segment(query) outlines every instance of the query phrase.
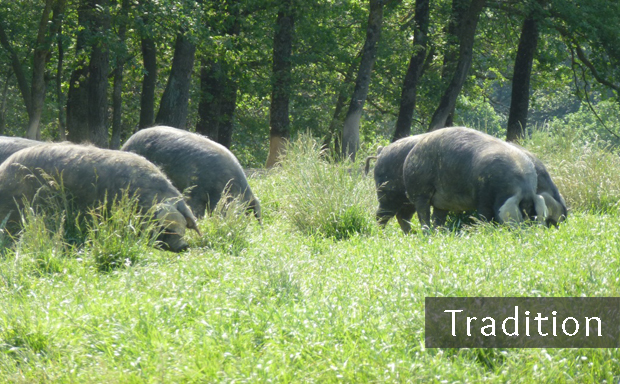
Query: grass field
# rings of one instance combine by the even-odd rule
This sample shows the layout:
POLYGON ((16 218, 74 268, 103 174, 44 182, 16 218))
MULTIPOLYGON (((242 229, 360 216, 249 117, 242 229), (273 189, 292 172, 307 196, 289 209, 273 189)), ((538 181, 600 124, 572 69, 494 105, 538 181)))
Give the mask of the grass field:
POLYGON ((620 354, 617 349, 424 349, 424 297, 429 296, 620 296, 620 162, 617 155, 595 143, 584 144, 568 136, 553 137, 541 132, 525 145, 544 160, 571 209, 569 219, 557 230, 530 225, 514 228, 483 224, 404 236, 394 221, 383 231, 374 224, 376 202, 373 181, 358 171, 362 164, 335 164, 321 158, 317 143, 305 137, 294 143, 280 168, 253 176, 249 181, 262 204, 264 219, 262 226, 233 207, 199 223, 203 235, 190 234, 191 250, 177 255, 149 247, 150 238, 138 232, 131 216, 91 221, 82 247, 68 247, 63 236, 44 218, 30 215, 23 237, 0 257, 0 382, 106 383, 241 382, 619 382, 620 354))

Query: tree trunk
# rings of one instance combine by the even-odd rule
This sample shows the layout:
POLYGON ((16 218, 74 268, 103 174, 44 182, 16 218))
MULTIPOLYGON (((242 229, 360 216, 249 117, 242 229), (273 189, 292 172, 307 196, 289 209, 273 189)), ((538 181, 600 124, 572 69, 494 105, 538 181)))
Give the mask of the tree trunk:
POLYGON ((529 103, 530 79, 534 56, 536 51, 539 33, 536 17, 533 10, 529 16, 525 18, 523 24, 515 62, 512 83, 512 95, 510 109, 507 126, 507 141, 516 141, 524 137, 526 128, 529 103))
MULTIPOLYGON (((88 94, 87 89, 88 67, 85 61, 81 59, 72 73, 70 77, 70 85, 67 97, 66 114, 67 112, 67 139, 72 142, 79 143, 89 141, 90 135, 88 128, 88 94)), ((80 57, 85 48, 86 44, 87 29, 90 22, 87 10, 87 0, 81 0, 78 10, 78 24, 82 29, 78 32, 75 57, 80 57)))
POLYGON ((230 78, 221 62, 204 59, 201 68, 201 93, 198 113, 199 119, 196 128, 196 132, 203 134, 215 141, 229 148, 232 140, 234 112, 236 108, 236 100, 238 87, 236 82, 230 78))
POLYGON ((62 27, 60 26, 59 28, 57 41, 58 51, 57 76, 56 74, 56 93, 58 105, 58 121, 59 137, 61 141, 66 141, 66 117, 64 109, 64 96, 62 90, 62 77, 64 62, 64 48, 62 40, 62 27))
MULTIPOLYGON (((196 131, 205 135, 227 147, 231 145, 233 129, 233 119, 235 110, 238 85, 234 78, 236 69, 228 63, 225 57, 219 53, 210 58, 203 58, 201 66, 201 95, 198 109, 199 117, 196 127, 196 131)), ((235 37, 239 35, 241 29, 239 1, 235 0, 219 0, 217 9, 230 20, 224 21, 225 28, 219 33, 235 37)))
POLYGON ((49 53, 49 47, 46 43, 46 36, 50 19, 50 15, 52 10, 52 0, 46 0, 42 16, 40 22, 33 57, 33 70, 31 86, 31 107, 29 113, 29 121, 26 135, 29 139, 40 140, 40 130, 39 125, 44 105, 46 85, 46 82, 44 77, 47 60, 46 60, 49 53))
POLYGON ((112 96, 113 113, 112 122, 112 134, 110 144, 110 149, 119 149, 120 147, 122 124, 122 99, 123 77, 124 64, 119 62, 117 66, 114 70, 113 82, 114 81, 112 96))
POLYGON ((416 104, 417 89, 418 81, 421 76, 426 56, 427 46, 427 38, 429 26, 429 4, 430 0, 416 0, 414 23, 414 49, 404 81, 401 96, 400 107, 394 134, 392 141, 409 136, 411 132, 412 119, 416 104))
MULTIPOLYGON (((469 6, 469 0, 453 0, 452 5, 450 19, 446 28, 446 44, 444 50, 443 65, 441 75, 442 83, 447 87, 448 86, 457 66, 459 57, 458 52, 459 52, 460 28, 463 22, 463 18, 469 6)), ((453 123, 455 107, 453 107, 446 120, 445 126, 452 126, 453 123)))
POLYGON ((107 148, 109 137, 108 128, 106 122, 108 103, 107 95, 109 68, 109 53, 106 42, 107 34, 110 28, 110 22, 108 14, 108 8, 109 0, 91 0, 93 28, 92 32, 96 34, 91 45, 92 49, 89 67, 88 96, 88 106, 89 116, 88 120, 91 142, 98 147, 107 148))
POLYGON ((376 57, 377 43, 380 39, 383 16, 384 0, 370 0, 370 7, 366 35, 366 39, 358 72, 355 86, 344 122, 342 138, 342 147, 341 152, 344 158, 348 157, 355 161, 355 156, 359 146, 359 127, 364 105, 368 94, 372 71, 376 57))
POLYGON ((88 142, 90 137, 88 127, 88 99, 87 86, 88 68, 83 61, 80 67, 73 72, 70 79, 70 86, 67 98, 67 105, 66 109, 67 113, 67 139, 72 142, 77 143, 88 142))
POLYGON ((345 74, 339 91, 331 121, 329 126, 327 135, 324 140, 323 146, 327 148, 332 148, 331 144, 334 140, 333 153, 335 155, 339 155, 341 150, 340 141, 341 143, 341 132, 340 127, 342 127, 344 123, 345 114, 345 108, 350 90, 350 86, 355 70, 358 65, 357 61, 361 56, 363 51, 361 49, 349 65, 345 74))
POLYGON ((3 87, 2 94, 0 101, 0 135, 4 134, 6 126, 6 115, 7 105, 8 93, 8 89, 11 73, 9 72, 6 76, 3 87))
POLYGON ((460 39, 459 56, 459 60, 450 83, 445 91, 437 108, 434 113, 428 130, 431 131, 445 127, 448 118, 455 107, 457 98, 465 81, 471 65, 473 57, 473 47, 478 19, 486 0, 472 0, 468 9, 462 20, 459 30, 460 39))
POLYGON ((221 64, 214 60, 204 58, 201 60, 200 81, 200 99, 198 109, 198 121, 196 127, 196 132, 207 136, 216 142, 218 138, 220 109, 221 105, 219 92, 221 91, 221 85, 220 78, 222 75, 221 64))
POLYGON ((155 113, 154 114, 155 106, 155 92, 157 76, 157 55, 155 43, 151 37, 144 36, 141 40, 141 47, 143 58, 143 63, 145 72, 143 78, 142 84, 140 116, 139 125, 139 129, 141 129, 153 126, 155 113))
POLYGON ((221 101, 220 106, 220 117, 219 130, 217 138, 217 142, 230 149, 232 142, 234 112, 236 108, 237 90, 237 83, 229 79, 226 79, 221 101))
POLYGON ((288 139, 290 133, 289 104, 291 81, 291 67, 292 43, 294 31, 294 20, 292 0, 282 0, 280 9, 278 13, 275 29, 273 53, 273 71, 272 90, 270 112, 270 145, 269 152, 266 164, 267 168, 273 167, 276 163, 283 150, 286 139, 288 139))
POLYGON ((185 34, 179 33, 176 39, 174 55, 169 78, 161 100, 159 110, 156 119, 157 124, 167 125, 178 128, 185 129, 188 109, 189 94, 189 90, 191 83, 191 75, 193 68, 196 47, 185 34))
MULTIPOLYGON (((127 58, 127 51, 121 48, 123 50, 119 52, 114 72, 114 82, 112 96, 113 113, 112 122, 112 134, 110 142, 110 149, 119 149, 120 147, 122 124, 122 99, 123 77, 124 64, 127 58)), ((122 47, 124 47, 126 43, 127 18, 130 4, 129 5, 129 0, 122 0, 120 16, 120 24, 118 30, 119 41, 122 47)))

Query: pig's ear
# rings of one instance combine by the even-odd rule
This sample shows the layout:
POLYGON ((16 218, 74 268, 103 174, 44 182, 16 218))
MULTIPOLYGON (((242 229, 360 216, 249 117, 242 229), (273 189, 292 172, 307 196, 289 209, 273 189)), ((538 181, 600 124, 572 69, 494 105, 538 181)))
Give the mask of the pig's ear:
POLYGON ((179 212, 183 215, 186 220, 187 224, 187 228, 195 230, 198 234, 199 235, 201 235, 197 225, 196 219, 195 217, 189 208, 185 203, 185 202, 181 200, 176 205, 177 208, 179 212))

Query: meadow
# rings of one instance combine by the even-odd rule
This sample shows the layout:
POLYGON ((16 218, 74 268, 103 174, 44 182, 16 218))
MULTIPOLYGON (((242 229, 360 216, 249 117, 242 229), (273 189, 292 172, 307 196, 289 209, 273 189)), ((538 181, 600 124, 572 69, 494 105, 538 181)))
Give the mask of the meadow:
MULTIPOLYGON (((355 162, 336 163, 322 153, 317 141, 304 136, 292 143, 280 167, 251 174, 249 181, 263 208, 263 225, 240 212, 244 209, 233 202, 200 222, 201 235, 189 233, 190 250, 176 255, 152 247, 153 238, 141 228, 144 218, 133 215, 129 198, 108 214, 93 210, 85 227, 72 228, 72 217, 24 212, 25 228, 22 236, 0 254, 0 382, 35 383, 352 382, 619 382, 620 354, 617 349, 432 349, 424 348, 424 297, 429 296, 526 296, 539 297, 620 296, 620 156, 602 142, 581 140, 577 132, 566 129, 561 133, 537 132, 523 145, 544 161, 570 208, 569 218, 557 229, 531 224, 512 227, 451 219, 449 228, 403 235, 394 219, 382 230, 375 223, 376 198, 372 176, 363 175, 363 155, 355 162)), ((364 150, 372 155, 378 143, 364 150)))

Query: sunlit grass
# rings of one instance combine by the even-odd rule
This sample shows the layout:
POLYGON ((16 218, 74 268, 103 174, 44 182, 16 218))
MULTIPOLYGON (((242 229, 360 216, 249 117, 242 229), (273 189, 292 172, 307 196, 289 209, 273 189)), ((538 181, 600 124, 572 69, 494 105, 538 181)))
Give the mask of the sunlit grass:
MULTIPOLYGON (((0 258, 0 379, 18 382, 325 382, 616 382, 620 376, 620 354, 617 349, 424 349, 424 297, 431 296, 618 296, 620 292, 620 216, 603 206, 590 210, 573 198, 566 198, 574 205, 569 219, 556 230, 533 225, 514 228, 484 224, 448 231, 403 235, 394 221, 381 231, 374 225, 375 194, 371 180, 354 173, 359 164, 344 167, 316 157, 317 148, 305 160, 250 178, 253 191, 261 200, 265 217, 262 226, 235 206, 200 221, 201 237, 191 234, 189 251, 176 255, 144 246, 136 263, 102 272, 88 261, 87 247, 60 252, 54 267, 40 268, 37 259, 46 260, 46 249, 65 249, 57 236, 43 231, 35 219, 20 241, 0 258), (321 227, 330 215, 324 205, 351 206, 363 207, 355 215, 368 224, 352 226, 346 236, 337 236, 321 227), (303 192, 322 201, 304 201, 294 193, 303 192), (293 217, 296 204, 308 204, 297 209, 307 217, 293 217), (297 172, 314 179, 306 185, 297 172), (348 197, 331 196, 333 191, 352 194, 348 197), (337 179, 342 183, 329 190, 325 187, 337 179), (340 167, 354 170, 340 174, 340 167)), ((573 196, 581 184, 565 183, 560 189, 565 196, 573 196)), ((551 175, 555 177, 556 163, 549 162, 551 175)))

